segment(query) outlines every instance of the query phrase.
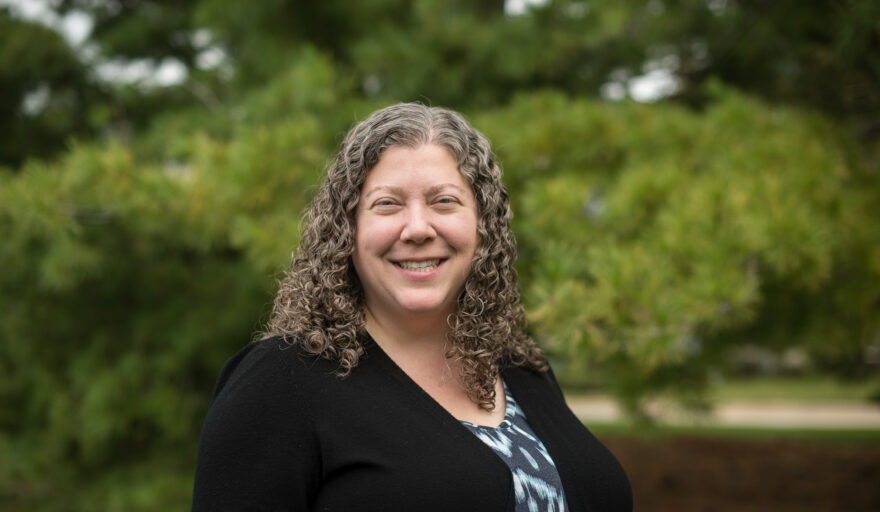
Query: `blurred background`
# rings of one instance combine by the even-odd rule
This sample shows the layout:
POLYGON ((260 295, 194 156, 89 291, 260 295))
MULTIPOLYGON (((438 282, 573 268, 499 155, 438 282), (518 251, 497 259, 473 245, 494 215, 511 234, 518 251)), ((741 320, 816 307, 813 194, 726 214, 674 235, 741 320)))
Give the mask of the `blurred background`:
POLYGON ((299 218, 348 127, 375 109, 402 100, 461 109, 493 143, 511 193, 520 253, 517 265, 531 333, 548 352, 575 410, 621 460, 632 478, 637 510, 880 510, 880 27, 880 3, 872 0, 658 0, 644 1, 464 0, 262 1, 204 0, 1 0, 0 15, 0 508, 6 510, 171 510, 188 508, 197 441, 215 377, 224 361, 252 338, 268 315, 276 283, 298 241, 299 218))

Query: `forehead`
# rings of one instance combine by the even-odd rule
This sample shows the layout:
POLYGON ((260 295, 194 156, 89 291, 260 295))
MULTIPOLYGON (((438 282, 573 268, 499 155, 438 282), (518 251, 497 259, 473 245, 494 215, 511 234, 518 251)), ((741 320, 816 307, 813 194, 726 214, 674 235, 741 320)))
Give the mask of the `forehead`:
POLYGON ((427 144, 416 147, 402 146, 393 146, 385 150, 376 165, 367 172, 361 194, 366 195, 378 187, 421 188, 447 184, 462 188, 468 193, 472 193, 471 186, 459 169, 458 162, 450 150, 444 146, 433 144, 427 144))

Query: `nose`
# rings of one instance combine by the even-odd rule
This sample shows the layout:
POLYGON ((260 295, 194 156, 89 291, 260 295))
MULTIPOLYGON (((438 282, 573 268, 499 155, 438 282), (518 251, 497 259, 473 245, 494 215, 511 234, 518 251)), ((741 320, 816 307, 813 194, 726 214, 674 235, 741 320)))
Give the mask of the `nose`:
POLYGON ((434 239, 436 237, 436 233, 430 219, 430 213, 424 206, 415 206, 407 210, 405 223, 400 235, 401 240, 405 242, 420 243, 434 239))

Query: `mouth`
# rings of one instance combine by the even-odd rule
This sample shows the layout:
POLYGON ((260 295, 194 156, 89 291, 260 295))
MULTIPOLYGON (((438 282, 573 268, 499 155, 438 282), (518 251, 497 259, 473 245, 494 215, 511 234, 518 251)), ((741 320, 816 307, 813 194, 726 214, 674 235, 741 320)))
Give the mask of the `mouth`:
POLYGON ((421 272, 429 272, 434 270, 440 266, 446 259, 428 259, 430 260, 412 261, 414 260, 404 261, 395 261, 393 264, 406 270, 421 272))

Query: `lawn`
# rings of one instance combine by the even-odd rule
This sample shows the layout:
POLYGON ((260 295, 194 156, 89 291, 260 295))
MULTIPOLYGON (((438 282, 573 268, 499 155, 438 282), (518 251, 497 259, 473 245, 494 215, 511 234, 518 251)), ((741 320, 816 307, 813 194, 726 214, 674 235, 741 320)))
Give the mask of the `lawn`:
POLYGON ((725 380, 716 384, 712 390, 711 397, 718 401, 782 401, 805 402, 868 402, 876 399, 880 391, 880 375, 873 378, 847 381, 826 376, 803 376, 795 377, 774 376, 770 377, 741 378, 725 380))

